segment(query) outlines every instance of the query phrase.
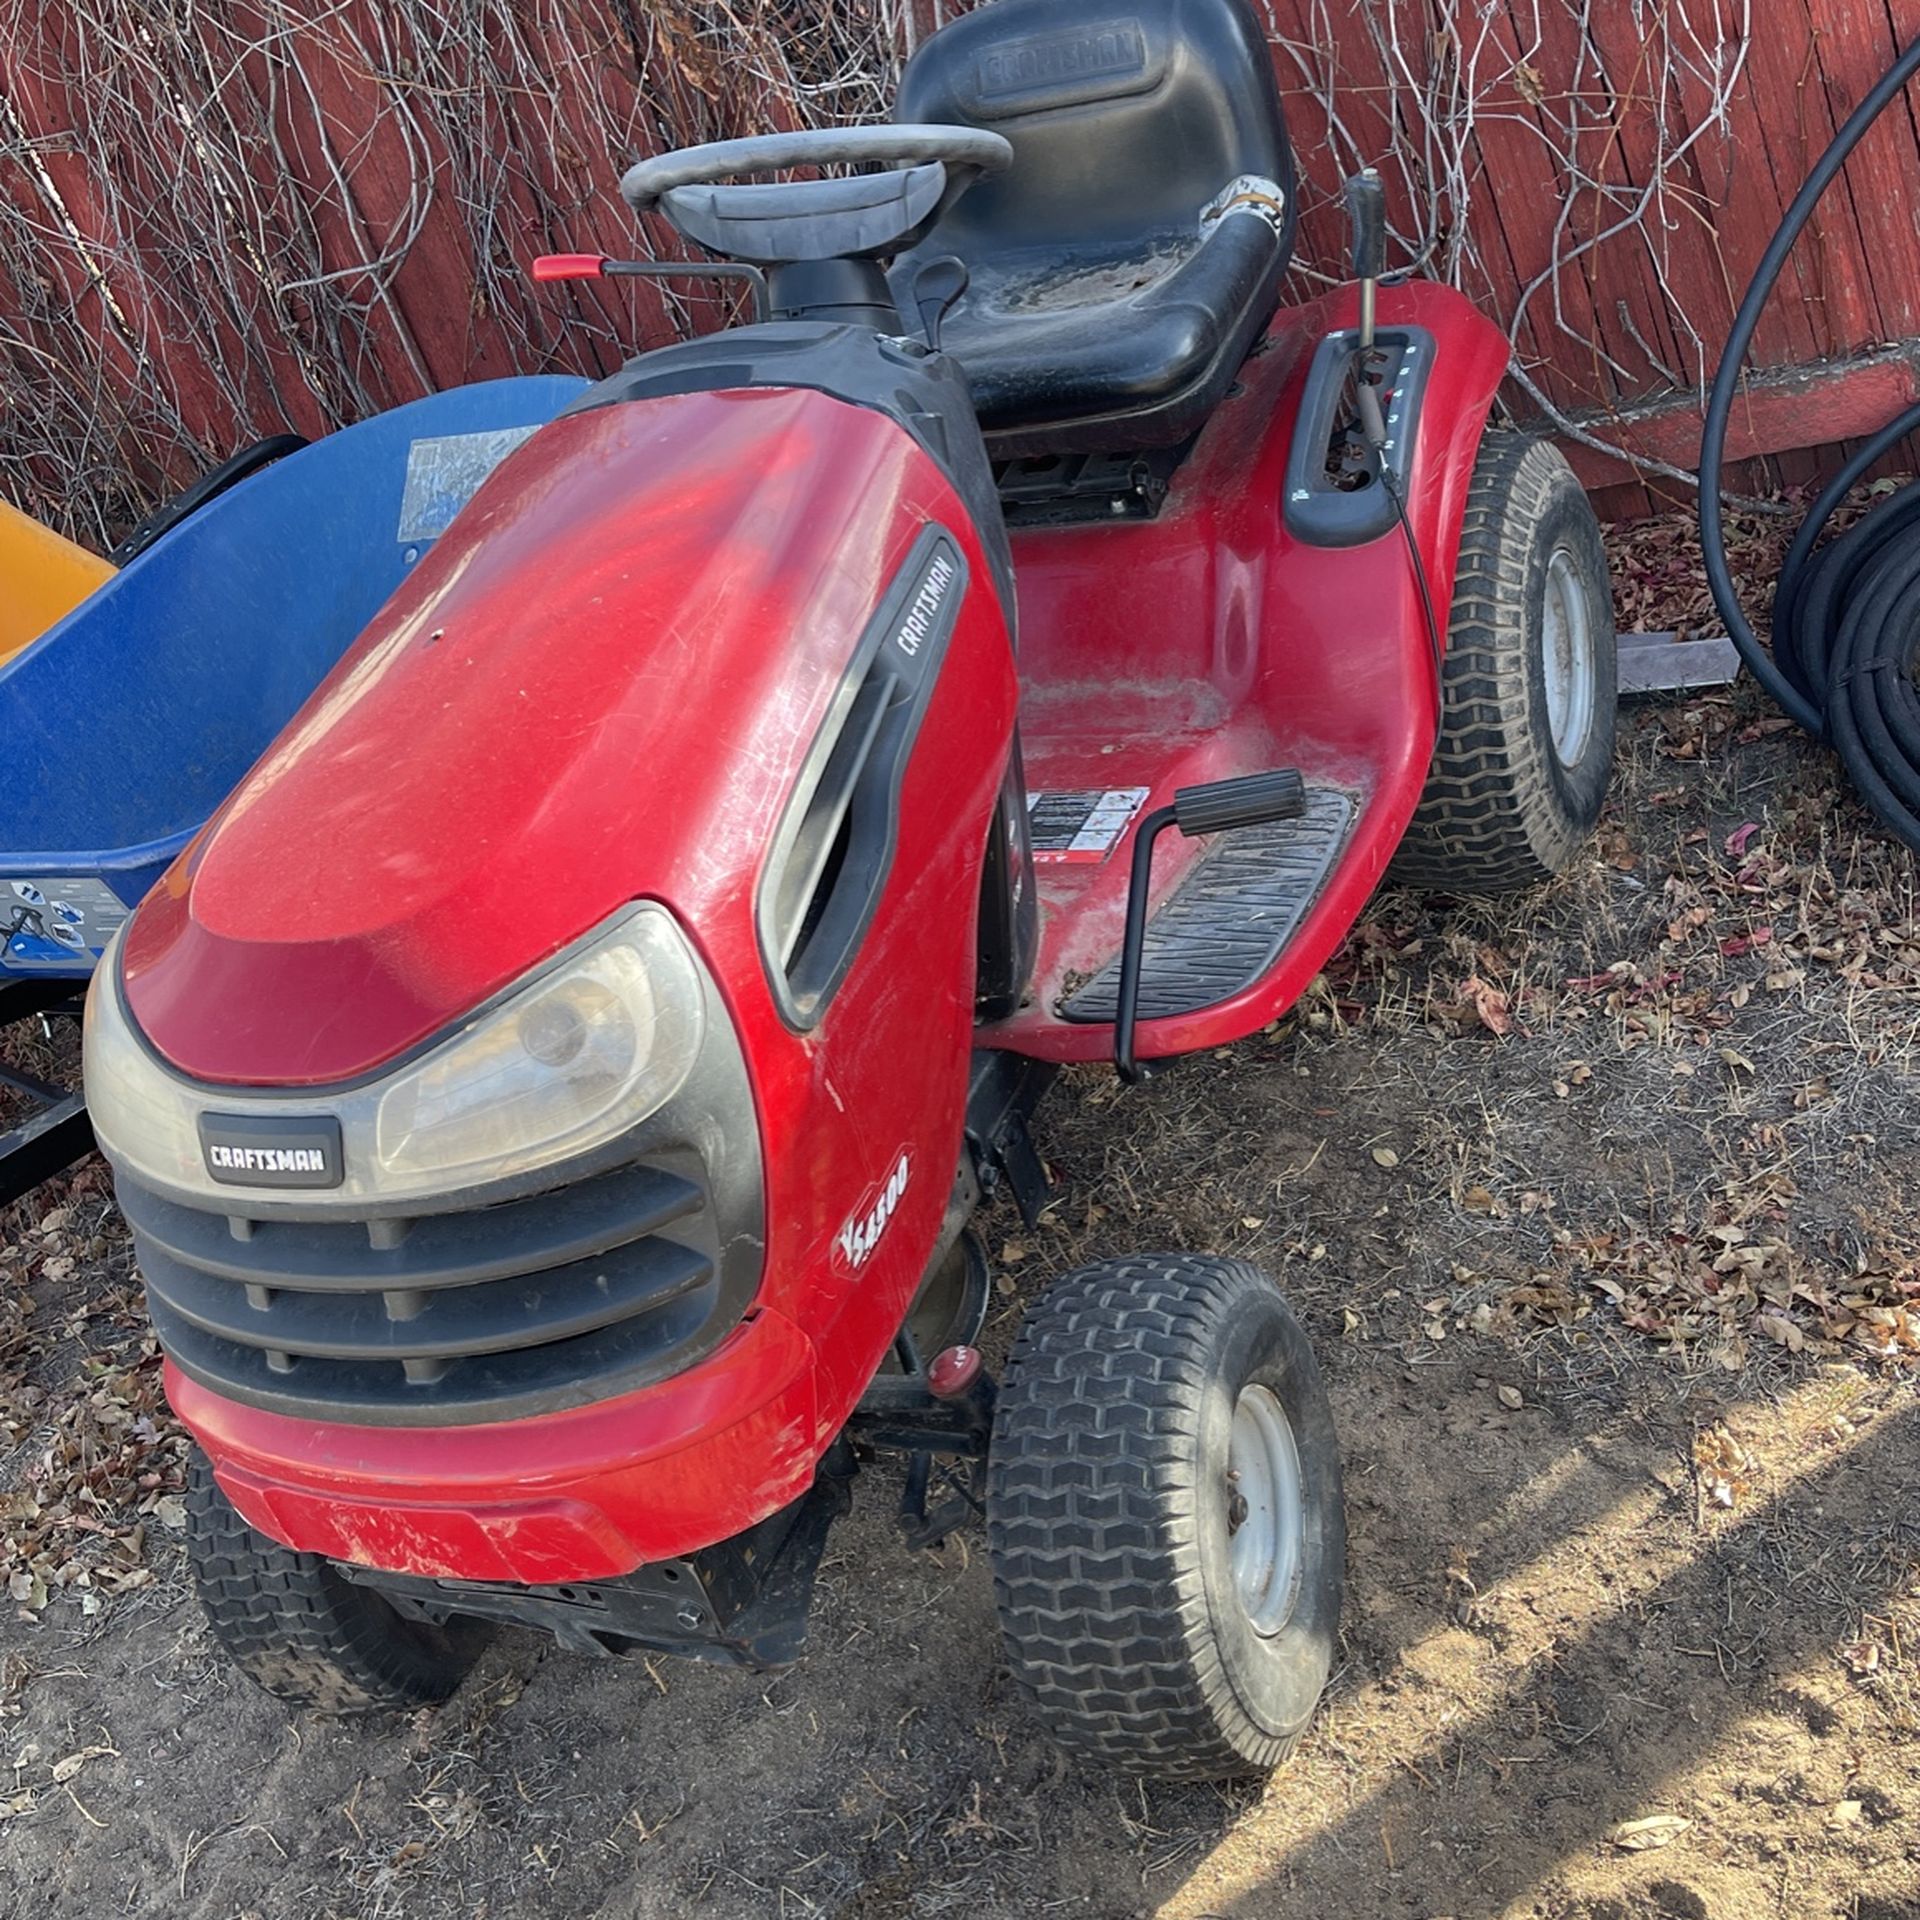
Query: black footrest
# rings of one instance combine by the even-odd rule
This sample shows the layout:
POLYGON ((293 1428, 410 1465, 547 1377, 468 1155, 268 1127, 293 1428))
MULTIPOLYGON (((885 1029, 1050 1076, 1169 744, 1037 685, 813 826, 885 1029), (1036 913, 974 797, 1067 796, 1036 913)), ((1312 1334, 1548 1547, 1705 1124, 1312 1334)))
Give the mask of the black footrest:
MULTIPOLYGON (((1223 834, 1148 923, 1138 1017, 1146 1020, 1197 1011, 1233 997, 1268 971, 1317 899, 1353 825, 1357 809, 1349 794, 1333 788, 1306 788, 1300 816, 1223 834)), ((1078 1024, 1105 1024, 1117 1018, 1120 968, 1117 958, 1062 1003, 1059 1017, 1078 1024)))

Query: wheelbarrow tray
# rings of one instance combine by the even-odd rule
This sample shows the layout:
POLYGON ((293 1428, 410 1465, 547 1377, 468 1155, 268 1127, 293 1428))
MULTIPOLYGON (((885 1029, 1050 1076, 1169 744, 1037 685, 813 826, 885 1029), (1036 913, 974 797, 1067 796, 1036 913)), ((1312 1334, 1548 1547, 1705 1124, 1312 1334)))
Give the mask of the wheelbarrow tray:
POLYGON ((235 786, 502 457, 585 388, 580 379, 546 376, 487 382, 430 397, 333 434, 273 465, 188 517, 0 669, 0 746, 6 795, 0 825, 0 977, 85 977, 114 930, 235 786))

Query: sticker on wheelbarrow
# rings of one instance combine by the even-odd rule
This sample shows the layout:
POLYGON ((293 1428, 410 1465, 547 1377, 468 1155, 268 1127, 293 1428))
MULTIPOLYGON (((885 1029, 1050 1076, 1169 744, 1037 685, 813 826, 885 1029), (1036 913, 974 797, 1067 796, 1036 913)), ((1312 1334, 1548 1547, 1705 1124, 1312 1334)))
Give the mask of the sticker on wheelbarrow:
POLYGON ((11 971, 68 970, 97 956, 130 911, 99 879, 75 877, 0 878, 0 960, 11 971))
POLYGON ((1029 820, 1035 864, 1094 863, 1107 859, 1146 800, 1149 788, 1037 792, 1029 797, 1029 820))
POLYGON ((419 439, 411 444, 397 534, 400 543, 424 543, 439 538, 497 466, 537 430, 529 426, 419 439))

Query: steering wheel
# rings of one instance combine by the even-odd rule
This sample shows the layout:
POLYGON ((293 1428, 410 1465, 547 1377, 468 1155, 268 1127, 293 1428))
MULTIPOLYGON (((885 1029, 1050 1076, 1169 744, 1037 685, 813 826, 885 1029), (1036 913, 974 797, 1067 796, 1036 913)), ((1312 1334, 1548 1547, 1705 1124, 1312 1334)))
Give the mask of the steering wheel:
POLYGON ((687 237, 719 254, 767 265, 839 258, 880 257, 906 250, 926 234, 953 203, 979 179, 1006 171, 1014 151, 1003 136, 977 128, 941 125, 882 125, 755 136, 679 150, 639 162, 623 177, 621 193, 636 215, 658 209, 687 237), (890 171, 877 175, 745 185, 734 184, 744 175, 841 163, 886 163, 890 171))

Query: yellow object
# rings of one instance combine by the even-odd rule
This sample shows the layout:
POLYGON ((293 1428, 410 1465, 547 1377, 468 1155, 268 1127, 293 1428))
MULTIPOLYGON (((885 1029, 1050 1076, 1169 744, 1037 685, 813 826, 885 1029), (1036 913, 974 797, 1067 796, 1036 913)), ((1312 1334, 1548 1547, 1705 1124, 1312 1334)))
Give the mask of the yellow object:
POLYGON ((115 573, 113 566, 0 501, 0 664, 49 629, 115 573))

